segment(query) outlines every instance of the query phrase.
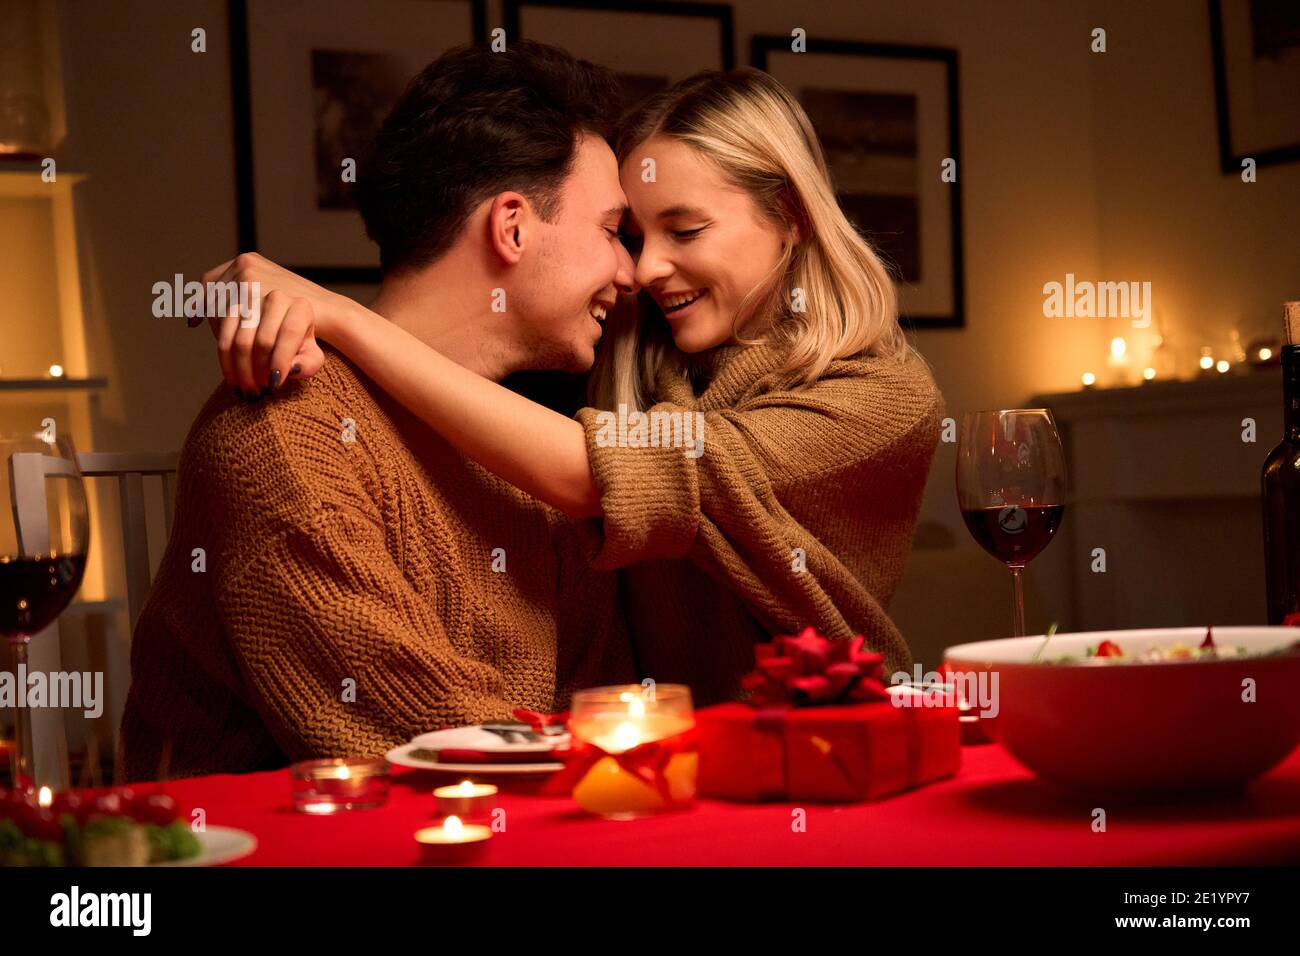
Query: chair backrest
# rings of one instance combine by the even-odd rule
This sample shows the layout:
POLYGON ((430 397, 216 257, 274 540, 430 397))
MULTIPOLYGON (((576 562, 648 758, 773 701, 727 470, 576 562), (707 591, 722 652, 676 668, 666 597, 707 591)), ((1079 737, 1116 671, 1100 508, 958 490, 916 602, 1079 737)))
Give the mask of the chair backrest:
POLYGON ((159 476, 162 481, 164 504, 164 528, 166 535, 170 535, 173 514, 178 453, 117 453, 91 452, 78 454, 78 465, 84 478, 117 478, 121 508, 121 519, 130 628, 134 628, 151 584, 147 525, 143 480, 145 476, 159 476))
MULTIPOLYGON (((147 523, 143 477, 158 476, 162 479, 165 531, 170 535, 174 506, 178 453, 90 453, 77 454, 78 468, 85 479, 111 478, 118 481, 129 626, 133 630, 151 585, 147 523)), ((19 542, 25 553, 40 553, 48 549, 48 523, 45 479, 73 473, 68 460, 34 452, 13 454, 10 459, 12 505, 19 542)), ((60 788, 68 785, 65 762, 66 744, 62 715, 53 708, 31 712, 34 768, 39 780, 60 788)), ((30 645, 29 664, 30 670, 51 673, 62 670, 57 622, 30 645)))

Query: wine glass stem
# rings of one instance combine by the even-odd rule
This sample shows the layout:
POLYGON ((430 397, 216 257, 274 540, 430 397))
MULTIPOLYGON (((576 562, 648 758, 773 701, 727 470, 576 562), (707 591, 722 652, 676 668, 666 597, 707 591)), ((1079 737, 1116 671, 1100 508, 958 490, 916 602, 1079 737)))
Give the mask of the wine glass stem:
POLYGON ((1024 566, 1012 566, 1010 568, 1013 578, 1013 637, 1025 637, 1024 610, 1023 581, 1024 566))
MULTIPOLYGON (((31 770, 32 739, 30 715, 27 710, 25 688, 17 688, 14 711, 14 750, 11 755, 11 780, 14 791, 23 791, 31 789, 35 783, 31 770)), ((28 645, 29 638, 25 635, 18 635, 10 639, 15 681, 25 683, 28 645)))

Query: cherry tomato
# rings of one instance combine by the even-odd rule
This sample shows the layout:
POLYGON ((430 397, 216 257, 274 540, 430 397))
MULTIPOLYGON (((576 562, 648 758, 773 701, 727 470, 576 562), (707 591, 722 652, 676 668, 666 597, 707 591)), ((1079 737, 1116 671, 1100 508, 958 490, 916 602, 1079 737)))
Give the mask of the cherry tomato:
POLYGON ((164 793, 151 793, 136 797, 131 806, 131 815, 138 822, 149 823, 159 826, 167 826, 180 816, 175 799, 164 793))
POLYGON ((1098 647, 1094 656, 1099 657, 1108 657, 1123 656, 1123 652, 1118 645, 1108 640, 1103 640, 1098 647))
POLYGON ((86 814, 86 819, 92 819, 96 817, 116 817, 128 815, 127 805, 120 794, 114 790, 94 797, 90 802, 86 814))
POLYGON ((26 837, 42 840, 62 843, 64 839, 64 831, 55 814, 47 808, 36 807, 28 814, 24 820, 18 823, 20 829, 26 837))

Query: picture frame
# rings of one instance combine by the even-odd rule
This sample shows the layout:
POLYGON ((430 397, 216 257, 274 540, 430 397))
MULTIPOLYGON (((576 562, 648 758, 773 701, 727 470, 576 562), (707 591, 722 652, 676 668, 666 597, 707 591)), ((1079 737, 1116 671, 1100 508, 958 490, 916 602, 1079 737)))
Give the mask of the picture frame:
POLYGON ((820 137, 842 207, 886 261, 898 285, 901 321, 906 328, 963 328, 965 321, 958 52, 953 48, 906 45, 805 37, 798 53, 790 36, 756 35, 751 40, 751 63, 784 83, 803 105, 820 137))
POLYGON ((485 39, 486 0, 374 0, 360 9, 348 0, 229 0, 229 17, 239 250, 256 250, 304 277, 324 284, 366 284, 380 281, 378 254, 349 199, 343 173, 343 160, 357 158, 410 78, 448 48, 485 39))
POLYGON ((1216 108, 1221 172, 1228 174, 1241 174, 1246 159, 1253 159, 1256 167, 1300 161, 1300 22, 1300 5, 1260 4, 1247 0, 1209 0, 1209 17, 1215 81, 1216 108))
POLYGON ((734 25, 731 5, 714 3, 667 3, 644 0, 503 0, 503 18, 508 43, 513 38, 533 39, 563 47, 575 56, 614 70, 623 89, 625 108, 690 74, 705 69, 731 70, 734 66, 734 25), (628 37, 636 37, 635 44, 628 43, 628 37))

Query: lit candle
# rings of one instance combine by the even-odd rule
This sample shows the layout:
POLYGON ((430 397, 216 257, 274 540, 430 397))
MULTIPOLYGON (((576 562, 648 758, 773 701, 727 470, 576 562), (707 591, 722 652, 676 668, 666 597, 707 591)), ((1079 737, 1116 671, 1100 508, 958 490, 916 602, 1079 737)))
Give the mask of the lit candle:
POLYGON ((499 790, 496 786, 474 783, 466 779, 459 784, 440 787, 434 790, 436 812, 441 816, 473 816, 489 813, 494 807, 499 790))
POLYGON ((1107 362, 1111 374, 1112 384, 1121 385, 1126 385, 1130 383, 1131 364, 1126 340, 1122 337, 1115 337, 1111 340, 1110 355, 1107 362))
POLYGON ((652 771, 655 780, 649 780, 620 761, 618 756, 650 742, 662 741, 670 749, 676 743, 671 739, 690 731, 695 725, 688 688, 678 685, 659 685, 651 698, 642 697, 641 689, 598 688, 574 694, 569 724, 574 738, 598 748, 606 754, 595 761, 573 790, 574 799, 587 811, 619 819, 623 819, 689 805, 695 794, 697 755, 693 746, 683 744, 652 771))
POLYGON ((1226 360, 1219 360, 1216 364, 1216 369, 1220 374, 1227 373, 1230 368, 1230 363, 1226 360))
POLYGON ((302 812, 326 814, 344 810, 373 808, 385 803, 388 795, 389 769, 387 762, 381 758, 331 758, 305 761, 291 765, 290 773, 294 804, 302 812))
POLYGON ((1091 388, 1095 386, 1096 380, 1095 374, 1091 372, 1085 372, 1082 376, 1082 384, 1084 388, 1091 388))
POLYGON ((453 815, 446 818, 442 825, 421 829, 415 833, 415 840, 420 846, 423 863, 433 865, 461 865, 477 861, 486 851, 492 832, 488 826, 473 824, 464 824, 459 817, 453 815))
POLYGON ((38 795, 38 805, 42 808, 48 808, 52 805, 53 799, 53 793, 50 787, 46 786, 42 786, 39 790, 38 795))
POLYGON ((1150 381, 1155 379, 1156 375, 1156 369, 1153 367, 1146 367, 1143 372, 1143 377, 1145 381, 1150 381))

